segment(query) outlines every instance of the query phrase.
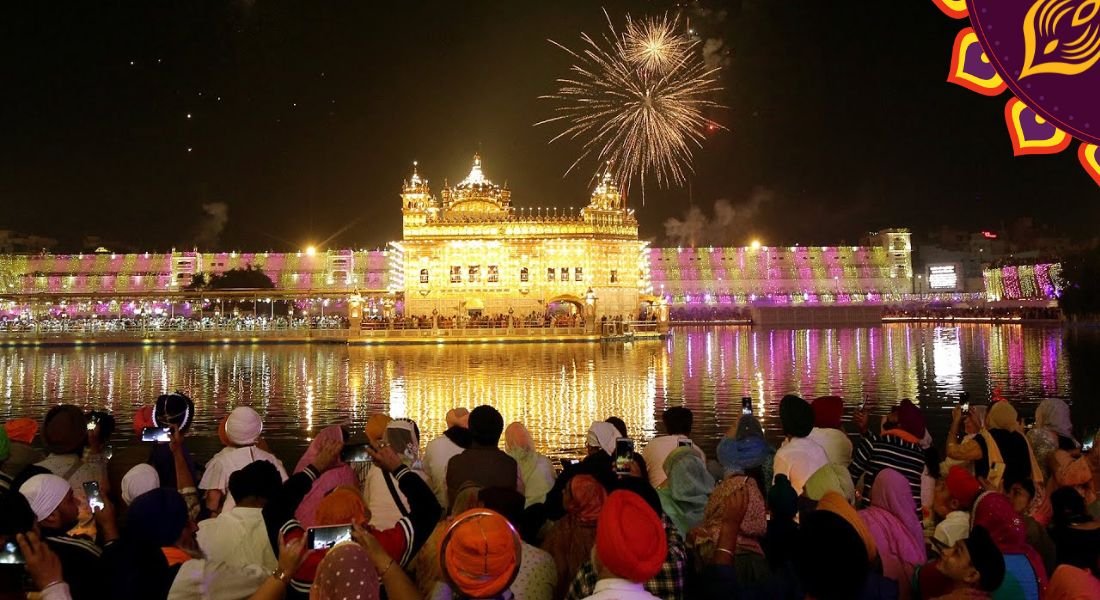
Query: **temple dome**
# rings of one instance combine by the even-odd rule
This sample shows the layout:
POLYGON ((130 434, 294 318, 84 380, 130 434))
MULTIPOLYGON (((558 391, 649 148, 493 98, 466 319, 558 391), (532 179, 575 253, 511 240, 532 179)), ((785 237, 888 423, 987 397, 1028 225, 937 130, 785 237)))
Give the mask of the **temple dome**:
POLYGON ((459 212, 474 212, 485 213, 506 212, 510 211, 510 191, 494 183, 485 176, 480 155, 475 153, 472 167, 466 178, 452 188, 444 189, 442 193, 445 206, 449 210, 459 212))

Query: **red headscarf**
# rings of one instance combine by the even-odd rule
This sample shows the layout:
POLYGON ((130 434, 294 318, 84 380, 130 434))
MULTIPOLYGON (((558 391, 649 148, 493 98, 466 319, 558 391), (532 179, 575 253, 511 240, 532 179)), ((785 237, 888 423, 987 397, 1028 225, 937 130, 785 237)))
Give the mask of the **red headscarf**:
POLYGON ((16 418, 8 421, 3 425, 10 440, 30 444, 37 433, 39 426, 36 420, 28 418, 16 418))
POLYGON ((900 429, 910 434, 919 440, 925 436, 926 430, 925 419, 919 408, 909 399, 904 399, 899 405, 897 409, 898 421, 898 425, 900 429))
POLYGON ((823 396, 814 399, 811 405, 814 413, 814 426, 821 428, 829 428, 840 429, 842 425, 841 419, 843 415, 844 405, 843 399, 838 396, 823 396))
POLYGON ((593 476, 585 474, 573 476, 568 485, 568 493, 565 497, 565 507, 568 512, 576 517, 580 523, 592 523, 596 522, 605 503, 607 496, 606 490, 593 476))
POLYGON ((970 507, 982 489, 981 483, 968 471, 963 467, 959 465, 955 465, 950 468, 945 481, 946 486, 952 498, 956 500, 964 507, 970 507))
POLYGON ((659 571, 668 554, 666 532, 660 519, 648 503, 635 493, 620 489, 609 496, 597 523, 596 548, 599 561, 617 576, 635 582, 644 582, 654 577, 659 571))
POLYGON ((1045 589, 1047 585, 1047 576, 1044 564, 1038 553, 1026 542, 1027 526, 1022 517, 1016 512, 1007 496, 994 492, 987 492, 978 497, 972 510, 971 527, 980 525, 988 530, 996 546, 1005 554, 1021 554, 1026 556, 1032 566, 1039 582, 1040 589, 1045 589))
POLYGON ((153 418, 153 405, 144 405, 135 412, 133 419, 133 430, 136 435, 141 435, 145 427, 154 427, 155 425, 153 418))

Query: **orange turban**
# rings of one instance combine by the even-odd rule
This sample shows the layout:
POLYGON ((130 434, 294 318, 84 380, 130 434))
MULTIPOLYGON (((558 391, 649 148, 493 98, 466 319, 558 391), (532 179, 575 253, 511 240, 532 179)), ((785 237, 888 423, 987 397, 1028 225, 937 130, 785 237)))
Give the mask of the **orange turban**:
POLYGON ((318 526, 336 525, 350 523, 365 526, 369 520, 366 513, 366 507, 360 493, 357 489, 347 486, 341 486, 335 488, 324 497, 316 508, 315 521, 318 526))
POLYGON ((650 580, 658 573, 668 554, 666 533, 662 522, 650 505, 637 494, 624 490, 614 492, 607 498, 597 524, 596 547, 598 560, 615 575, 634 582, 644 582, 650 580))
POLYGON ((873 562, 878 556, 876 544, 870 531, 855 509, 850 505, 844 497, 833 490, 825 494, 818 503, 817 510, 831 512, 841 517, 851 525, 864 543, 868 558, 868 562, 873 562))
POLYGON ((145 427, 154 427, 155 425, 153 418, 153 405, 144 405, 135 412, 133 420, 133 429, 136 435, 141 435, 145 427))
POLYGON ((592 475, 580 474, 573 477, 568 483, 568 493, 564 499, 565 508, 568 513, 573 515, 582 523, 592 523, 596 522, 605 503, 607 496, 606 490, 592 475))
POLYGON ((441 568, 451 582, 464 594, 473 598, 488 598, 499 594, 510 586, 519 570, 520 556, 520 544, 518 535, 506 519, 496 512, 479 508, 467 511, 457 516, 444 537, 440 553, 441 568))
POLYGON ((377 445, 381 443, 384 437, 386 428, 393 419, 386 414, 375 414, 370 417, 367 422, 365 428, 365 433, 372 444, 377 445))
POLYGON ((228 415, 219 422, 218 433, 219 439, 224 446, 233 446, 233 445, 228 436, 226 429, 228 419, 228 415))
POLYGON ((28 418, 18 418, 5 422, 4 427, 10 440, 30 444, 37 433, 39 426, 35 420, 28 418))

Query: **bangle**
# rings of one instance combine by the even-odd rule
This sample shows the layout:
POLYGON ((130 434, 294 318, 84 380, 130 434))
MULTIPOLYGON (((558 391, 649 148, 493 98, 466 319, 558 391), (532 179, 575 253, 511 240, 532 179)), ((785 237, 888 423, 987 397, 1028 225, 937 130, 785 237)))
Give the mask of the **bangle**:
POLYGON ((721 546, 717 547, 716 547, 715 551, 718 552, 724 553, 730 556, 732 560, 735 556, 734 552, 726 548, 720 547, 721 546))
POLYGON ((385 569, 384 568, 379 575, 380 580, 392 567, 395 563, 395 562, 391 557, 389 561, 389 562, 385 569))
POLYGON ((271 575, 271 576, 285 585, 288 584, 292 576, 280 567, 275 570, 271 575))
POLYGON ((41 588, 40 592, 43 592, 49 588, 60 584, 64 583, 64 579, 58 579, 52 581, 41 588))

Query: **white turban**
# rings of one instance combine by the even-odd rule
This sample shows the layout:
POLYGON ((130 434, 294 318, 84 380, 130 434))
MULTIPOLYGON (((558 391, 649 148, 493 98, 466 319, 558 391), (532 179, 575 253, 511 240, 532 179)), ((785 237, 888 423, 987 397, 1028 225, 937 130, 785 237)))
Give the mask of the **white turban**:
POLYGON ((160 487, 160 482, 159 475, 153 466, 145 463, 137 465, 128 471, 123 478, 121 484, 121 495, 123 500, 127 505, 132 504, 137 497, 147 492, 160 487))
POLYGON ((44 520, 51 515, 66 497, 71 490, 69 483, 61 477, 51 474, 40 474, 29 478, 18 490, 27 500, 38 521, 44 520))
POLYGON ((592 424, 587 434, 586 446, 591 447, 597 447, 601 448, 609 455, 614 455, 616 442, 619 432, 615 426, 609 423, 601 421, 597 421, 592 424))
POLYGON ((249 407, 237 407, 230 414, 226 422, 226 433, 231 443, 237 446, 246 446, 253 445, 259 437, 263 428, 261 417, 255 410, 249 407))

